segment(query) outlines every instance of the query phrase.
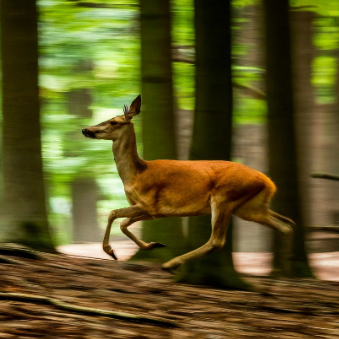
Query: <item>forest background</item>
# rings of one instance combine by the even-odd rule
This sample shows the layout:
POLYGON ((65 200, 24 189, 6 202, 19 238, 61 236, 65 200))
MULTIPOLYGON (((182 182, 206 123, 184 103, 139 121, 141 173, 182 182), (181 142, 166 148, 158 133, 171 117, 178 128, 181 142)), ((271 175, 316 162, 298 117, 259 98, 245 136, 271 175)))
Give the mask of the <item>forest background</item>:
MULTIPOLYGON (((1 230, 3 238, 37 247, 52 248, 57 245, 73 242, 99 241, 110 210, 126 206, 123 187, 113 162, 110 145, 105 141, 90 142, 82 136, 81 129, 121 114, 123 105, 128 104, 139 93, 146 97, 147 107, 135 121, 139 154, 149 160, 157 158, 228 159, 250 164, 241 151, 244 134, 250 144, 254 138, 247 131, 259 131, 255 137, 261 146, 258 156, 262 161, 251 166, 271 176, 280 189, 274 206, 299 224, 294 247, 303 249, 294 253, 297 264, 294 271, 307 276, 313 274, 308 266, 304 242, 310 225, 325 226, 339 224, 337 184, 310 178, 310 173, 317 172, 338 175, 339 87, 338 77, 339 61, 339 13, 335 1, 291 1, 287 12, 288 1, 278 2, 283 10, 279 13, 279 6, 271 7, 267 1, 234 1, 218 15, 218 0, 209 12, 199 1, 175 0, 163 7, 159 2, 109 1, 77 1, 41 0, 36 3, 40 15, 36 18, 32 0, 27 10, 20 1, 11 3, 23 9, 16 12, 8 1, 2 1, 1 14, 3 84, 3 130, 1 198, 3 202, 1 230), (14 60, 10 47, 14 37, 21 36, 21 46, 30 41, 18 27, 16 31, 11 24, 13 12, 17 17, 31 13, 38 25, 38 69, 41 129, 30 116, 39 113, 39 104, 24 100, 26 93, 23 73, 11 73, 10 63, 14 60), (194 111, 198 112, 197 102, 206 94, 205 102, 214 106, 213 95, 202 87, 198 93, 197 62, 216 54, 224 44, 231 47, 220 56, 232 68, 228 78, 232 84, 224 98, 220 97, 216 117, 221 117, 206 128, 207 115, 195 120, 194 131, 208 131, 197 135, 192 131, 194 111), (44 187, 29 179, 36 170, 28 165, 37 155, 16 145, 29 145, 30 135, 40 136, 43 164, 44 187), (42 226, 28 219, 28 202, 32 201, 32 210, 37 210, 36 199, 47 206, 48 221, 42 226), (195 18, 200 7, 202 31, 212 28, 201 48, 195 40, 199 27, 195 18), (156 90, 152 68, 165 76, 168 90, 156 90), (20 232, 7 226, 20 214, 26 219, 20 232), (6 96, 14 87, 5 83, 14 75, 20 85, 14 97, 6 96), (207 141, 214 139, 215 145, 228 141, 215 154, 207 141), (20 114, 14 115, 12 101, 21 103, 20 114), (157 16, 159 20, 152 29, 147 18, 157 16), (16 157, 24 159, 24 163, 17 162, 16 157), (215 27, 210 24, 218 16, 215 27), (276 16, 276 25, 269 21, 276 16), (229 145, 233 134, 233 148, 229 145)), ((143 225, 143 233, 145 238, 184 239, 176 246, 170 244, 168 251, 156 250, 152 256, 164 260, 200 243, 207 233, 186 245, 184 233, 194 239, 188 220, 160 220, 161 227, 143 225)), ((218 70, 216 66, 208 80, 218 82, 218 70)), ((284 271, 286 266, 277 259, 274 265, 284 271)), ((20 53, 23 59, 28 59, 24 49, 20 53)), ((23 72, 31 66, 22 62, 23 72)), ((112 232, 121 233, 117 223, 112 232)), ((232 233, 227 244, 232 245, 232 233)), ((264 241, 273 236, 265 234, 264 241)))

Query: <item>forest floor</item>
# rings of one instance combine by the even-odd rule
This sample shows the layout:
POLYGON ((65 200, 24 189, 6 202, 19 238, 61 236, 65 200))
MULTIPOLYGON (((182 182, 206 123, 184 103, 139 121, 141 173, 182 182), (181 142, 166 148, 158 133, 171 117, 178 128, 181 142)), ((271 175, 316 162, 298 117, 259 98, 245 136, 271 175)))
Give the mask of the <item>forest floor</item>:
POLYGON ((171 275, 161 271, 159 265, 153 264, 142 265, 118 261, 66 255, 39 254, 31 255, 29 251, 0 251, 0 338, 86 338, 90 339, 115 338, 202 338, 210 339, 227 338, 231 339, 250 338, 339 338, 339 282, 310 279, 272 279, 268 277, 244 275, 244 279, 265 290, 265 293, 220 290, 207 287, 179 284, 172 282, 171 275))
MULTIPOLYGON (((248 252, 233 252, 233 258, 234 264, 238 272, 248 275, 256 275, 265 276, 269 275, 272 269, 271 265, 272 259, 272 253, 248 252)), ((339 281, 339 252, 314 253, 309 254, 310 265, 311 265, 317 278, 322 280, 339 281)), ((107 254, 103 252, 101 243, 83 243, 79 244, 71 244, 57 247, 59 251, 66 254, 78 256, 92 257, 104 259, 108 258, 107 254)), ((111 243, 118 258, 118 259, 124 261, 129 259, 135 254, 138 249, 135 243, 124 237, 114 237, 111 243)))

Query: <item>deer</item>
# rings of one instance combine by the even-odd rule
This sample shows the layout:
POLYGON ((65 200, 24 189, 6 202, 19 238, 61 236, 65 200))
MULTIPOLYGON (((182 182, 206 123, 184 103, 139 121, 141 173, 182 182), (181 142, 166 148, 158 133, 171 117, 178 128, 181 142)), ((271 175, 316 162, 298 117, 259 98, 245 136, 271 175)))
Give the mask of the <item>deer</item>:
POLYGON ((146 243, 127 229, 132 224, 138 221, 160 218, 211 215, 211 236, 205 244, 194 250, 174 258, 162 264, 162 269, 171 273, 187 261, 204 256, 223 247, 226 241, 226 234, 232 214, 247 221, 252 221, 277 230, 285 234, 291 234, 294 224, 292 220, 269 209, 269 204, 277 189, 272 180, 264 174, 239 163, 228 161, 217 160, 213 161, 159 160, 145 161, 138 156, 134 126, 132 120, 141 111, 141 95, 133 100, 130 106, 124 105, 123 114, 82 130, 83 135, 88 138, 109 140, 113 141, 112 150, 118 173, 122 181, 129 207, 112 210, 109 215, 102 245, 103 249, 108 255, 117 260, 109 241, 112 223, 116 218, 124 218, 120 224, 121 231, 129 238, 143 251, 165 246, 157 242, 146 243))

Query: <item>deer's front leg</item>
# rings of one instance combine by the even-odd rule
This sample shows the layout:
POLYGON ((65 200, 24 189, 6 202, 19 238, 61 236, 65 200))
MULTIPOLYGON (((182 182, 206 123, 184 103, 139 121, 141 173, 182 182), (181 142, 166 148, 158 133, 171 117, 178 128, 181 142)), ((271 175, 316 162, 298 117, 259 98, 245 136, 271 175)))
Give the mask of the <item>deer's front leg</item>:
POLYGON ((121 231, 128 237, 138 245, 141 250, 149 250, 154 248, 165 247, 165 245, 157 242, 153 242, 147 243, 142 240, 138 238, 132 233, 128 230, 128 226, 129 226, 138 221, 154 219, 150 216, 151 215, 145 214, 138 217, 132 218, 128 218, 123 220, 120 225, 121 231))
POLYGON ((114 210, 111 211, 109 216, 104 238, 103 241, 103 250, 114 259, 117 260, 117 259, 112 248, 109 244, 109 240, 111 228, 113 221, 118 218, 128 218, 123 220, 121 224, 121 230, 142 249, 146 250, 151 249, 157 247, 161 247, 165 245, 157 243, 146 243, 139 239, 137 237, 127 230, 127 227, 133 223, 140 220, 153 219, 150 215, 138 206, 136 205, 130 207, 114 210))
POLYGON ((109 240, 111 229, 112 224, 115 219, 119 218, 126 217, 130 218, 139 216, 143 214, 145 214, 139 206, 133 206, 125 208, 124 208, 111 211, 108 218, 108 221, 104 237, 102 247, 103 245, 103 250, 114 259, 117 260, 117 258, 115 255, 113 250, 109 244, 109 240))

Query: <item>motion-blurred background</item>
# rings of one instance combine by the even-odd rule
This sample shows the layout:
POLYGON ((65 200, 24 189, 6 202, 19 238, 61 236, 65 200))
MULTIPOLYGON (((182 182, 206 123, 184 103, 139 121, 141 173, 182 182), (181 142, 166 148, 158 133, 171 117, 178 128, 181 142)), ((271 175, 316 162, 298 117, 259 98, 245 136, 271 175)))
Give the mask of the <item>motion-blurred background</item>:
MULTIPOLYGON (((130 0, 1 0, 2 124, 3 131, 0 192, 2 203, 0 231, 4 240, 24 243, 41 249, 72 243, 101 241, 109 210, 127 206, 122 185, 113 160, 110 142, 84 139, 80 129, 122 114, 122 105, 129 104, 141 92, 143 103, 141 114, 134 120, 137 136, 139 155, 146 159, 221 159, 239 162, 265 173, 277 183, 278 193, 274 203, 277 211, 295 220, 299 227, 295 233, 294 258, 301 263, 304 259, 304 244, 307 252, 339 251, 339 182, 311 177, 312 172, 339 176, 339 10, 336 0, 257 1, 252 0, 217 1, 181 0, 130 0), (40 148, 42 152, 43 173, 41 172, 40 148)), ((233 250, 241 252, 272 252, 274 232, 259 225, 234 219, 233 250)), ((143 238, 170 243, 169 257, 176 253, 174 239, 181 251, 191 231, 188 219, 175 219, 147 222, 142 227, 143 238)), ((112 230, 112 236, 121 234, 118 222, 112 230)), ((168 258, 156 249, 154 256, 168 258)))

